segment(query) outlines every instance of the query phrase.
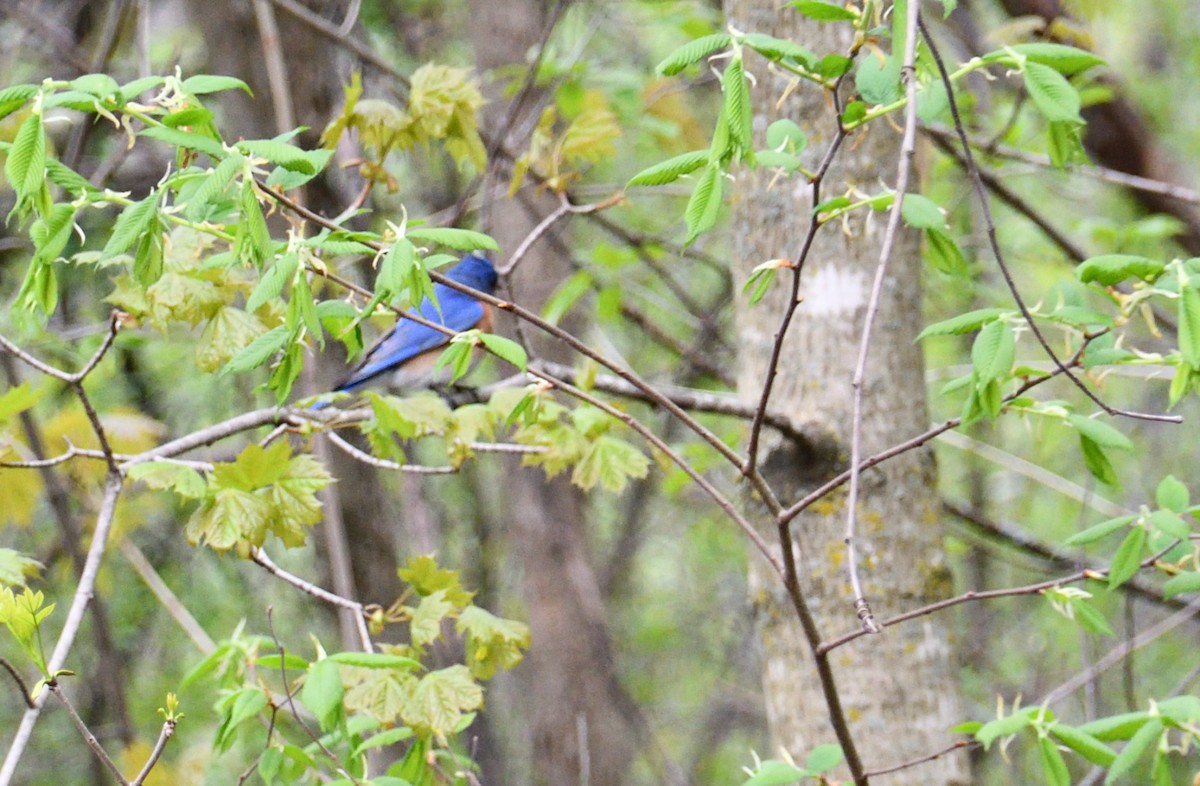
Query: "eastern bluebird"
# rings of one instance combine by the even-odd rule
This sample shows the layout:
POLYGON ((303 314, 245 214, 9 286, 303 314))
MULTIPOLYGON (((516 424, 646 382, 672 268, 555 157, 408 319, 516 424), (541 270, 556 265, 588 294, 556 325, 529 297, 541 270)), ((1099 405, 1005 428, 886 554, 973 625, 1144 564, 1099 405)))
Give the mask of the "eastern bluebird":
MULTIPOLYGON (((387 372, 394 372, 389 385, 399 388, 423 387, 433 382, 435 361, 452 337, 430 327, 401 317, 392 330, 374 345, 346 379, 336 386, 334 392, 349 392, 357 390, 387 372)), ((490 330, 492 323, 492 309, 489 305, 437 282, 433 287, 438 306, 426 298, 415 312, 422 317, 457 332, 473 329, 490 330)), ((498 276, 491 262, 485 257, 472 253, 445 274, 447 278, 487 294, 494 293, 498 276)), ((313 408, 325 407, 325 402, 318 402, 313 408)))

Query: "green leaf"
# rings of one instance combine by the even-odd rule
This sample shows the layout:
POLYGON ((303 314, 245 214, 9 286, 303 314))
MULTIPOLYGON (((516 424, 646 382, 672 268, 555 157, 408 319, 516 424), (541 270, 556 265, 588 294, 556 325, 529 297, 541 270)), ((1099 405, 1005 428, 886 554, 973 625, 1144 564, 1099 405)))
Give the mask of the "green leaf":
POLYGON ((1177 514, 1168 510, 1158 510, 1150 514, 1149 523, 1152 529, 1163 533, 1173 538, 1186 541, 1192 534, 1191 529, 1185 521, 1177 514))
POLYGON ((1108 581, 1110 590, 1114 590, 1130 579, 1139 571, 1148 537, 1148 532, 1144 527, 1136 526, 1131 529, 1114 556, 1109 571, 1108 581))
POLYGON ((1062 74, 1050 67, 1036 62, 1026 62, 1023 73, 1025 86, 1034 103, 1046 119, 1053 122, 1064 122, 1083 123, 1082 118, 1079 114, 1080 106, 1079 92, 1070 84, 1062 74))
POLYGON ((402 713, 405 722, 417 729, 440 735, 451 734, 457 726, 464 711, 476 710, 482 706, 483 698, 482 689, 464 665, 454 665, 424 675, 418 682, 405 704, 402 713))
POLYGON ((958 276, 964 276, 969 272, 966 260, 956 242, 945 232, 939 229, 927 229, 926 234, 928 242, 929 261, 938 270, 949 275, 958 276))
POLYGON ((1178 307, 1178 318, 1179 322, 1178 339, 1180 353, 1187 364, 1193 368, 1200 368, 1200 290, 1192 286, 1186 286, 1181 289, 1178 307))
POLYGON ((687 230, 685 245, 689 245, 701 234, 712 228, 715 224, 721 203, 722 189, 720 166, 710 162, 698 179, 685 211, 687 230))
POLYGON ((1089 632, 1110 637, 1115 635, 1114 631, 1103 614, 1084 598, 1072 598, 1070 602, 1076 622, 1085 630, 1089 632))
POLYGON ((815 55, 809 50, 787 39, 781 39, 759 33, 749 33, 740 38, 741 44, 752 49, 772 61, 791 60, 796 62, 805 68, 809 68, 816 59, 815 55))
POLYGON ((1178 480, 1172 475, 1167 475, 1158 485, 1156 489, 1156 501, 1161 508, 1178 513, 1184 513, 1190 504, 1189 494, 1187 486, 1178 480))
POLYGON ((1134 451, 1134 445, 1124 434, 1108 424, 1094 418, 1090 418, 1075 414, 1067 415, 1067 421, 1082 435, 1104 448, 1121 450, 1129 452, 1134 451))
POLYGON ((515 341, 496 334, 484 333, 481 337, 482 342, 490 351, 519 369, 525 372, 528 358, 524 348, 515 341))
POLYGON ((280 325, 260 335, 233 356, 221 370, 221 374, 236 373, 241 373, 263 365, 288 343, 290 332, 286 326, 280 325))
POLYGON ((19 84, 0 89, 0 120, 10 115, 22 107, 35 95, 39 92, 39 87, 31 84, 19 84))
POLYGON ((1073 47, 1054 43, 1039 42, 1013 45, 986 55, 982 58, 985 62, 1011 62, 1013 52, 1030 61, 1048 66, 1062 74, 1069 76, 1097 65, 1102 65, 1105 61, 1091 52, 1073 47))
POLYGON ((616 494, 622 492, 630 478, 643 478, 647 476, 650 464, 649 459, 639 450, 627 442, 609 435, 604 435, 597 438, 587 449, 577 465, 572 475, 571 482, 585 490, 589 490, 598 485, 616 494))
POLYGON ((239 205, 241 216, 237 226, 237 237, 234 251, 239 260, 260 269, 274 253, 274 245, 271 239, 264 215, 252 180, 248 178, 243 181, 239 205))
POLYGON ((421 663, 415 659, 394 654, 366 652, 347 651, 329 655, 326 659, 335 663, 362 668, 379 669, 400 669, 408 671, 415 671, 421 669, 421 663))
POLYGON ((251 295, 247 300, 245 308, 247 312, 253 312, 268 301, 280 297, 286 285, 292 282, 299 266, 299 257, 294 253, 288 253, 278 258, 275 263, 263 274, 251 295))
POLYGON ((740 56, 734 56, 726 66, 722 79, 722 87, 724 95, 724 114, 732 141, 740 147, 743 158, 751 153, 753 144, 752 129, 753 113, 747 84, 740 56))
POLYGON ((409 240, 420 243, 426 243, 439 245, 461 251, 468 251, 485 250, 498 251, 499 247, 494 239, 483 233, 465 229, 445 227, 414 227, 408 229, 405 235, 409 240))
POLYGON ((1104 782, 1106 786, 1115 782, 1133 767, 1146 751, 1156 744, 1163 731, 1163 722, 1157 718, 1151 718, 1133 736, 1113 761, 1104 782))
POLYGON ((423 647, 432 643, 440 637, 442 621, 455 612, 455 605, 446 599, 446 590, 443 589, 422 597, 416 609, 412 611, 410 623, 410 633, 412 642, 415 646, 423 647))
POLYGON ((811 751, 806 759, 805 768, 814 773, 821 773, 832 769, 841 763, 844 758, 841 746, 836 744, 826 743, 817 746, 811 751))
POLYGON ((1015 359, 1015 335, 1010 325, 1002 321, 994 321, 985 325, 979 333, 972 346, 972 362, 978 379, 982 382, 999 379, 1009 374, 1015 359))
POLYGON ((1070 786, 1071 781, 1069 772, 1065 761, 1053 740, 1046 737, 1039 737, 1038 742, 1041 764, 1046 783, 1050 786, 1070 786))
POLYGON ((709 150, 698 150, 679 155, 645 169, 638 173, 628 181, 626 187, 642 185, 647 186, 663 185, 673 182, 680 177, 701 168, 709 159, 709 150))
POLYGON ((578 270, 559 285, 546 301, 542 309, 541 315, 549 324, 557 325, 576 303, 592 290, 594 283, 592 275, 587 270, 578 270))
POLYGON ((901 209, 903 219, 908 226, 919 229, 936 229, 941 230, 946 227, 946 220, 945 215, 937 204, 922 195, 914 193, 907 193, 904 198, 901 209))
POLYGON ((1194 572, 1183 573, 1173 577, 1163 584, 1163 595, 1168 599, 1181 594, 1187 593, 1200 592, 1200 572, 1192 571, 1194 572))
POLYGON ((135 464, 129 468, 126 474, 132 480, 139 480, 152 489, 163 490, 171 490, 186 498, 199 499, 205 496, 207 485, 200 473, 190 467, 169 461, 149 461, 135 464))
POLYGON ((472 604, 462 611, 455 626, 460 634, 466 633, 466 663, 474 677, 481 680, 490 679, 500 669, 508 670, 517 666, 523 659, 525 650, 531 645, 531 632, 529 627, 521 622, 500 618, 472 604))
POLYGON ((344 693, 338 665, 335 661, 325 658, 313 664, 304 682, 300 697, 302 702, 315 716, 323 729, 330 730, 336 727, 342 719, 344 711, 343 702, 344 693))
POLYGON ((7 548, 0 548, 0 584, 12 587, 25 587, 27 578, 36 576, 45 567, 41 562, 26 556, 17 551, 7 548))
POLYGON ((197 221, 203 217, 210 204, 220 197, 226 194, 233 179, 243 168, 244 158, 240 153, 234 152, 229 154, 213 168, 192 194, 185 211, 186 215, 190 220, 197 221))
POLYGON ((785 786, 811 777, 812 773, 798 768, 794 765, 784 761, 771 759, 761 762, 749 779, 743 782, 741 786, 785 786))
POLYGON ((445 598, 459 608, 463 608, 471 602, 474 594, 463 589, 458 571, 441 568, 433 557, 428 555, 421 555, 412 558, 405 567, 399 569, 396 574, 403 581, 411 585, 416 593, 424 597, 445 589, 445 598))
POLYGON ((6 178, 18 196, 18 205, 29 202, 44 185, 46 160, 46 143, 41 114, 32 114, 22 122, 8 151, 4 166, 6 178))
POLYGON ((800 13, 814 20, 823 22, 828 21, 850 21, 858 19, 858 14, 850 9, 819 0, 794 0, 787 5, 794 8, 800 13))
POLYGON ((124 208, 114 224, 112 232, 102 252, 105 257, 111 257, 126 251, 144 235, 155 219, 159 197, 158 192, 151 192, 146 198, 124 208))
POLYGON ((766 134, 767 145, 771 150, 794 154, 802 152, 807 147, 807 137, 799 125, 790 119, 784 118, 773 122, 768 126, 766 134))
POLYGON ((1163 272, 1165 265, 1159 261, 1140 256, 1121 254, 1112 254, 1092 257, 1079 264, 1076 269, 1076 273, 1081 282, 1087 283, 1095 282, 1105 286, 1112 286, 1134 276, 1146 281, 1153 281, 1163 272))
POLYGON ((308 175, 313 175, 322 170, 334 151, 325 150, 306 151, 278 140, 251 140, 239 142, 238 147, 253 156, 264 159, 288 170, 308 175))
POLYGON ((137 99, 140 95, 148 91, 156 89, 164 84, 166 80, 161 76, 148 76, 135 79, 121 86, 119 89, 121 101, 124 103, 137 99))
POLYGON ((1127 515, 1108 520, 1092 526, 1070 537, 1063 544, 1067 546, 1075 546, 1088 544, 1101 539, 1114 532, 1127 526, 1138 517, 1133 515, 1127 515))
POLYGON ((862 99, 868 103, 876 105, 894 103, 901 97, 900 72, 900 61, 895 55, 884 57, 877 53, 863 55, 855 75, 855 86, 862 99))
POLYGON ((1011 715, 990 721, 984 724, 975 734, 976 740, 984 745, 985 751, 997 739, 1015 734, 1031 725, 1031 719, 1028 712, 1018 712, 1011 715))
POLYGON ((1119 486, 1119 480, 1115 471, 1100 445, 1085 435, 1080 433, 1080 444, 1086 467, 1095 478, 1110 486, 1119 486))
POLYGON ((264 692, 256 687, 244 687, 224 699, 221 704, 223 716, 214 741, 215 747, 221 751, 227 750, 234 740, 234 735, 240 725, 253 718, 266 707, 267 698, 264 692))
POLYGON ((1088 761, 1101 767, 1109 767, 1116 758, 1116 752, 1090 734, 1076 728, 1064 725, 1060 723, 1056 723, 1049 729, 1064 745, 1082 756, 1088 761))
POLYGON ((249 95, 254 96, 247 84, 241 80, 230 76, 214 75, 195 75, 183 81, 181 88, 183 92, 192 95, 200 95, 229 90, 241 89, 249 95))
POLYGON ((918 335, 916 341, 932 336, 961 335, 979 330, 983 326, 995 321, 1002 315, 1009 313, 1008 310, 997 308, 983 308, 957 315, 949 319, 932 324, 923 329, 918 335))
POLYGON ((1101 718, 1078 727, 1080 731, 1087 733, 1102 741, 1129 740, 1149 719, 1149 714, 1144 711, 1137 711, 1101 718))
POLYGON ((45 392, 46 388, 34 388, 29 381, 8 389, 0 397, 0 425, 4 424, 15 415, 32 408, 45 392))
POLYGON ((204 134, 187 131, 161 126, 154 126, 142 130, 137 135, 157 140, 177 147, 195 150, 206 154, 215 162, 222 160, 227 154, 220 142, 204 134))
POLYGON ((675 50, 656 66, 656 71, 661 74, 669 76, 678 73, 687 67, 711 55, 728 48, 732 42, 732 37, 725 33, 717 33, 696 39, 675 50))

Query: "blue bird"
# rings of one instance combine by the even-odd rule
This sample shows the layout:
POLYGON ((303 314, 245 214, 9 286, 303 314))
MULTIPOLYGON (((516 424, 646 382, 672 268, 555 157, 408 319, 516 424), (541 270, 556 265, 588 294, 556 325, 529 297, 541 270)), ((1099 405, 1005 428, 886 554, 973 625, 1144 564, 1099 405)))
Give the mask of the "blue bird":
MULTIPOLYGON (((433 381, 435 361, 452 337, 442 332, 408 319, 400 318, 392 330, 374 345, 346 379, 335 387, 334 392, 351 392, 357 390, 387 373, 392 372, 391 387, 408 388, 427 386, 433 381)), ((433 287, 438 306, 426 298, 415 312, 422 317, 458 333, 476 328, 486 331, 491 329, 493 311, 490 305, 437 282, 433 287)), ((498 276, 490 260, 472 252, 445 274, 447 278, 489 295, 494 293, 498 276)), ((323 408, 327 402, 319 402, 312 408, 323 408)))

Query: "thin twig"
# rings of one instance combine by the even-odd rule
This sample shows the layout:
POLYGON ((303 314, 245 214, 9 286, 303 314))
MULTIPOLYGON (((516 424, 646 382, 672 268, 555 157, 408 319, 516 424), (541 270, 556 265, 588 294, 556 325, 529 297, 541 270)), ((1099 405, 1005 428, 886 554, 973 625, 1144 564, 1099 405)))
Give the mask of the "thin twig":
POLYGON ((942 757, 960 750, 981 747, 981 743, 969 740, 960 740, 935 753, 924 756, 899 764, 890 766, 865 773, 865 777, 873 777, 906 770, 938 759, 942 757))
POLYGON ((35 706, 22 676, 8 660, 0 657, 0 664, 10 675, 16 684, 21 694, 26 707, 31 708, 35 706))
POLYGON ((107 753, 83 720, 78 714, 63 692, 57 680, 51 679, 46 684, 49 691, 62 703, 73 723, 87 744, 114 777, 121 786, 129 786, 129 782, 125 778, 116 764, 107 753))
POLYGON ((844 542, 847 553, 847 566, 853 598, 853 606, 864 630, 872 634, 881 632, 863 590, 858 570, 858 556, 855 542, 859 491, 859 464, 862 448, 863 392, 866 381, 866 369, 874 324, 879 309, 883 286, 901 222, 902 208, 906 195, 915 152, 916 122, 916 82, 914 66, 920 3, 908 2, 905 26, 904 61, 901 71, 906 85, 907 102, 895 193, 864 318, 857 361, 852 381, 851 463, 844 542))
POLYGON ((1181 416, 1144 413, 1113 407, 1104 401, 1063 364, 1036 323, 1017 287, 998 240, 996 228, 991 212, 986 186, 983 181, 968 140, 951 83, 939 50, 922 21, 921 30, 930 53, 934 60, 946 91, 948 105, 967 165, 968 173, 974 187, 985 222, 988 241, 999 270, 1018 308, 1044 352, 1077 388, 1089 399, 1109 415, 1152 421, 1178 423, 1182 422, 1181 416))
POLYGON ((1200 611, 1200 599, 1196 599, 1184 608, 1143 631, 1131 640, 1124 642, 1097 661, 1089 668, 1067 680, 1047 693, 1039 704, 1049 705, 1064 698, 1091 681, 1097 676, 1120 662, 1135 651, 1151 643, 1196 616, 1200 611))
POLYGON ((157 741, 148 759, 136 778, 132 781, 130 786, 141 786, 156 765, 175 731, 177 721, 172 718, 164 722, 157 741))
MULTIPOLYGON (((104 496, 98 513, 91 543, 81 575, 58 640, 47 664, 47 670, 51 675, 59 672, 65 663, 81 626, 85 611, 93 595, 96 581, 112 527, 117 500, 122 489, 122 477, 118 474, 110 473, 105 487, 104 496)), ((47 694, 43 693, 35 700, 34 705, 26 710, 0 769, 0 786, 9 786, 24 751, 28 744, 44 703, 47 694)))
POLYGON ((436 466, 410 465, 379 458, 361 450, 332 431, 326 433, 326 437, 340 450, 356 460, 377 468, 419 475, 437 475, 456 474, 460 471, 458 467, 448 466, 436 466))
POLYGON ((251 551, 251 559, 273 575, 309 595, 337 608, 353 612, 358 623, 357 627, 363 652, 371 652, 373 647, 369 632, 366 626, 364 608, 362 603, 331 592, 292 574, 278 566, 260 547, 253 547, 251 551))

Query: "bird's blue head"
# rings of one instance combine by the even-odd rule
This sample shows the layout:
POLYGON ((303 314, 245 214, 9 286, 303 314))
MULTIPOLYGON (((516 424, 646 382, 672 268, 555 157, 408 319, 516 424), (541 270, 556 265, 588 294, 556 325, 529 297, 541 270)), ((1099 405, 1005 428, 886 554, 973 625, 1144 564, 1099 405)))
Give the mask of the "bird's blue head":
POLYGON ((477 290, 490 294, 494 293, 497 281, 497 273, 491 261, 482 255, 471 253, 464 257, 462 261, 446 274, 448 278, 477 290))

